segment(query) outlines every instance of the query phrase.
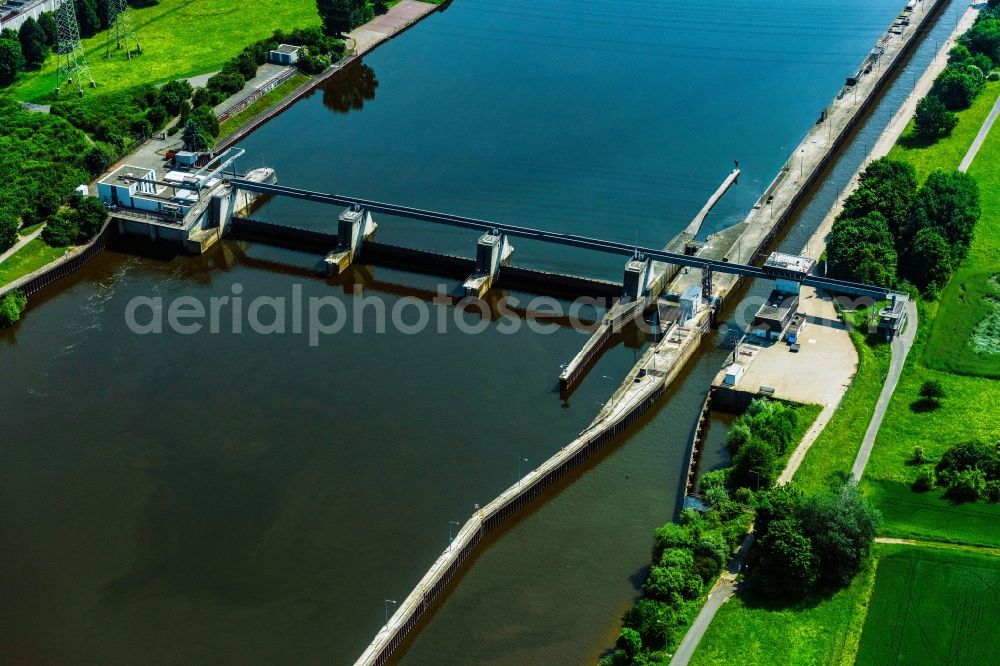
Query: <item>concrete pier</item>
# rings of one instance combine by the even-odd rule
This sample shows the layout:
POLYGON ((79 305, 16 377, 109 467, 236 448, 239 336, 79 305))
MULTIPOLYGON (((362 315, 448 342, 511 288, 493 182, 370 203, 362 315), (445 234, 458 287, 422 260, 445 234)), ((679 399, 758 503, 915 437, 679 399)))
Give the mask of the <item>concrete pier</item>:
POLYGON ((509 265, 513 247, 510 243, 506 234, 488 233, 478 239, 476 257, 476 271, 463 283, 463 289, 466 296, 481 298, 492 286, 497 279, 501 267, 509 265))
POLYGON ((356 257, 360 256, 364 241, 372 239, 377 229, 377 225, 374 221, 370 212, 360 207, 351 207, 342 212, 338 221, 338 240, 336 248, 329 253, 324 260, 327 275, 339 275, 349 267, 356 257))

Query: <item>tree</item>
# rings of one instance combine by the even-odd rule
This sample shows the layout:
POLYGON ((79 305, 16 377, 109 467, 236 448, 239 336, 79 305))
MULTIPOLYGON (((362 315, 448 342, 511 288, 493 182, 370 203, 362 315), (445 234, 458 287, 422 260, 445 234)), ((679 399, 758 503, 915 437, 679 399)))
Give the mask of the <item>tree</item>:
POLYGON ((952 249, 937 229, 929 228, 923 228, 917 233, 909 250, 905 257, 905 266, 902 272, 921 289, 935 291, 943 287, 951 275, 953 268, 952 249))
POLYGON ((939 380, 926 380, 921 386, 919 390, 920 396, 926 401, 933 404, 938 404, 945 395, 945 391, 939 380))
POLYGON ((382 15, 388 12, 388 8, 386 0, 375 0, 373 4, 373 10, 376 15, 382 15))
POLYGON ((967 469, 956 473, 952 478, 948 488, 948 495, 956 499, 966 501, 974 501, 984 496, 986 492, 986 478, 984 472, 979 469, 967 469))
POLYGON ((952 64, 945 67, 935 80, 930 93, 939 98, 949 110, 967 109, 982 90, 985 83, 985 78, 982 71, 973 66, 952 64))
POLYGON ((208 150, 212 144, 211 138, 207 136, 197 123, 193 119, 189 119, 183 131, 183 139, 185 147, 189 150, 194 151, 201 151, 208 150))
POLYGON ((862 218, 874 212, 878 212, 884 217, 893 236, 896 240, 897 254, 909 243, 900 242, 900 235, 908 220, 918 186, 914 167, 909 162, 883 157, 868 164, 860 175, 858 188, 846 199, 842 211, 838 217, 849 218, 862 218))
POLYGON ((13 245, 17 241, 18 235, 18 231, 20 224, 17 216, 13 211, 8 208, 2 208, 0 211, 0 253, 13 245))
POLYGON ((802 524, 794 518, 773 521, 755 546, 751 557, 750 580, 762 594, 769 596, 800 598, 809 593, 816 584, 817 576, 817 564, 811 540, 804 534, 802 524))
POLYGON ((58 30, 55 18, 53 12, 43 12, 39 15, 38 24, 45 36, 45 44, 50 47, 54 48, 57 44, 58 38, 58 30))
POLYGON ((27 299, 21 290, 15 289, 0 297, 0 328, 10 326, 19 321, 27 303, 27 299))
POLYGON ((926 454, 924 448, 920 446, 916 446, 914 449, 913 461, 917 464, 924 464, 926 461, 926 454))
POLYGON ((898 256, 895 247, 895 240, 888 227, 885 217, 877 211, 860 218, 837 218, 827 239, 827 259, 829 272, 832 276, 872 284, 887 286, 893 285, 896 279, 898 256))
POLYGON ((972 176, 958 171, 948 172, 937 170, 929 175, 923 187, 918 191, 914 205, 910 228, 914 239, 921 228, 929 228, 937 230, 951 248, 953 263, 957 265, 966 255, 971 241, 974 226, 980 215, 978 186, 972 176))
POLYGON ((927 95, 918 102, 915 115, 915 130, 917 135, 929 140, 935 140, 940 137, 949 135, 958 122, 958 117, 947 109, 942 101, 934 95, 927 95))
POLYGON ((75 7, 79 26, 80 36, 84 38, 94 36, 100 29, 101 23, 97 13, 95 0, 75 0, 75 7))
POLYGON ((201 129, 209 138, 214 139, 218 134, 220 130, 218 119, 211 107, 205 106, 199 106, 192 111, 190 115, 190 119, 197 123, 201 129))
POLYGON ((622 650, 630 660, 634 660, 639 654, 642 648, 642 642, 641 637, 638 632, 633 629, 627 627, 622 629, 616 641, 616 648, 622 650))
POLYGON ((863 497, 855 484, 845 483, 835 490, 823 492, 807 497, 798 513, 804 532, 811 541, 819 569, 817 582, 832 586, 846 586, 860 569, 861 563, 869 553, 880 524, 880 514, 863 497))
POLYGON ((984 18, 977 22, 959 38, 960 45, 966 47, 970 57, 976 54, 983 54, 987 56, 994 62, 1000 61, 1000 20, 993 18, 984 18))
POLYGON ((365 0, 316 0, 317 7, 323 26, 323 32, 329 36, 345 33, 373 18, 374 12, 372 5, 365 0))
POLYGON ((734 488, 743 487, 754 489, 769 488, 774 482, 777 477, 778 467, 778 459, 775 448, 760 438, 753 437, 744 444, 733 458, 732 470, 730 476, 730 483, 734 488))
POLYGON ((4 38, 0 40, 0 85, 6 85, 14 81, 18 72, 24 69, 25 61, 19 41, 14 39, 4 38))
POLYGON ((39 25, 33 18, 29 17, 22 24, 19 30, 19 42, 21 46, 23 55, 27 65, 32 68, 37 68, 44 62, 46 54, 45 45, 46 35, 39 25))

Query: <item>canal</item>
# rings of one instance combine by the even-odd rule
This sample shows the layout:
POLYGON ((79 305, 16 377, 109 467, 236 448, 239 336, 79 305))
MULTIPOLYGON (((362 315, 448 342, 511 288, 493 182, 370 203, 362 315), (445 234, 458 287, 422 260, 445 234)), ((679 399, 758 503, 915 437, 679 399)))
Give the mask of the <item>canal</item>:
MULTIPOLYGON (((635 358, 638 349, 620 345, 602 360, 568 402, 559 398, 555 376, 586 338, 565 327, 503 329, 498 321, 479 327, 479 314, 427 304, 449 322, 444 331, 378 329, 378 311, 435 292, 439 280, 377 268, 354 274, 364 293, 314 277, 317 257, 228 241, 201 258, 124 242, 75 275, 35 297, 23 323, 0 333, 0 398, 6 431, 0 441, 0 528, 6 547, 0 570, 0 649, 13 662, 124 663, 350 663, 382 624, 388 600, 401 600, 448 541, 450 526, 568 441, 587 424, 635 358), (135 334, 126 325, 125 311, 134 298, 288 297, 295 287, 307 298, 336 295, 351 314, 349 328, 311 347, 306 335, 244 332, 135 334)), ((656 246, 679 232, 738 159, 744 176, 709 218, 708 232, 739 220, 901 5, 900 0, 663 2, 659 4, 456 0, 248 137, 245 168, 269 164, 285 184, 656 246)), ((403 663, 592 663, 617 633, 619 616, 638 593, 654 527, 674 515, 688 439, 706 388, 725 355, 710 338, 697 361, 645 423, 487 547, 412 643, 403 663)), ((785 245, 798 250, 911 85, 904 72, 806 209, 785 245)), ((621 259, 520 242, 514 260, 532 267, 620 279, 621 259)), ((475 237, 387 217, 380 220, 379 240, 470 255, 475 237)), ((257 210, 256 218, 329 230, 337 210, 278 199, 257 210)), ((711 428, 708 465, 723 464, 724 421, 711 428)), ((912 67, 926 66, 933 37, 919 49, 912 67)), ((952 7, 933 30, 949 32, 958 8, 952 7)))

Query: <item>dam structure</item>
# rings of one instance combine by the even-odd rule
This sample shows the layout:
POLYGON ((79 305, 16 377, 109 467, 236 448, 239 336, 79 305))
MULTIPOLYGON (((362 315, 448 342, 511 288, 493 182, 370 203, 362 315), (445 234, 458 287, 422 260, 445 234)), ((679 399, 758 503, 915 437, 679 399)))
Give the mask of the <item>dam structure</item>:
MULTIPOLYGON (((919 0, 908 4, 827 107, 818 111, 818 119, 741 222, 698 241, 701 225, 712 206, 739 177, 738 165, 684 231, 660 249, 602 239, 279 185, 274 170, 263 168, 241 173, 235 164, 243 151, 225 152, 207 164, 158 175, 155 170, 120 167, 99 182, 99 195, 110 207, 112 224, 121 232, 179 244, 189 252, 200 254, 227 235, 292 247, 312 247, 324 260, 322 273, 339 274, 356 262, 376 262, 418 271, 458 277, 463 293, 481 297, 501 288, 559 294, 559 285, 569 285, 562 294, 593 292, 617 299, 606 321, 609 332, 593 336, 571 367, 561 368, 560 385, 570 391, 609 344, 616 324, 644 322, 646 312, 653 312, 652 341, 589 426, 572 441, 472 515, 360 656, 358 664, 386 664, 488 535, 586 459, 629 429, 665 392, 694 354, 720 312, 726 308, 747 278, 776 280, 774 272, 758 263, 820 179, 832 159, 945 0, 919 0), (620 284, 517 267, 514 242, 517 238, 618 255, 624 263, 620 284), (479 233, 472 259, 379 244, 374 239, 378 225, 388 226, 395 216, 479 233), (325 234, 251 220, 253 201, 262 196, 295 198, 333 207, 336 232, 325 234)), ((884 288, 809 274, 800 277, 800 283, 829 292, 881 300, 892 295, 884 288)))

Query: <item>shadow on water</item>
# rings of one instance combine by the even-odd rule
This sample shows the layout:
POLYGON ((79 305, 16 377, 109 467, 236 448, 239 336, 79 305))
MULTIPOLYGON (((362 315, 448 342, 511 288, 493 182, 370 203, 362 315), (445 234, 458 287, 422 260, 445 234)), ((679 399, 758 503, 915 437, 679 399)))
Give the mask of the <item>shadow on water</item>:
POLYGON ((347 65, 337 75, 332 77, 322 88, 322 102, 325 107, 337 113, 346 113, 363 109, 365 102, 374 99, 378 82, 373 69, 362 61, 358 60, 347 65))

